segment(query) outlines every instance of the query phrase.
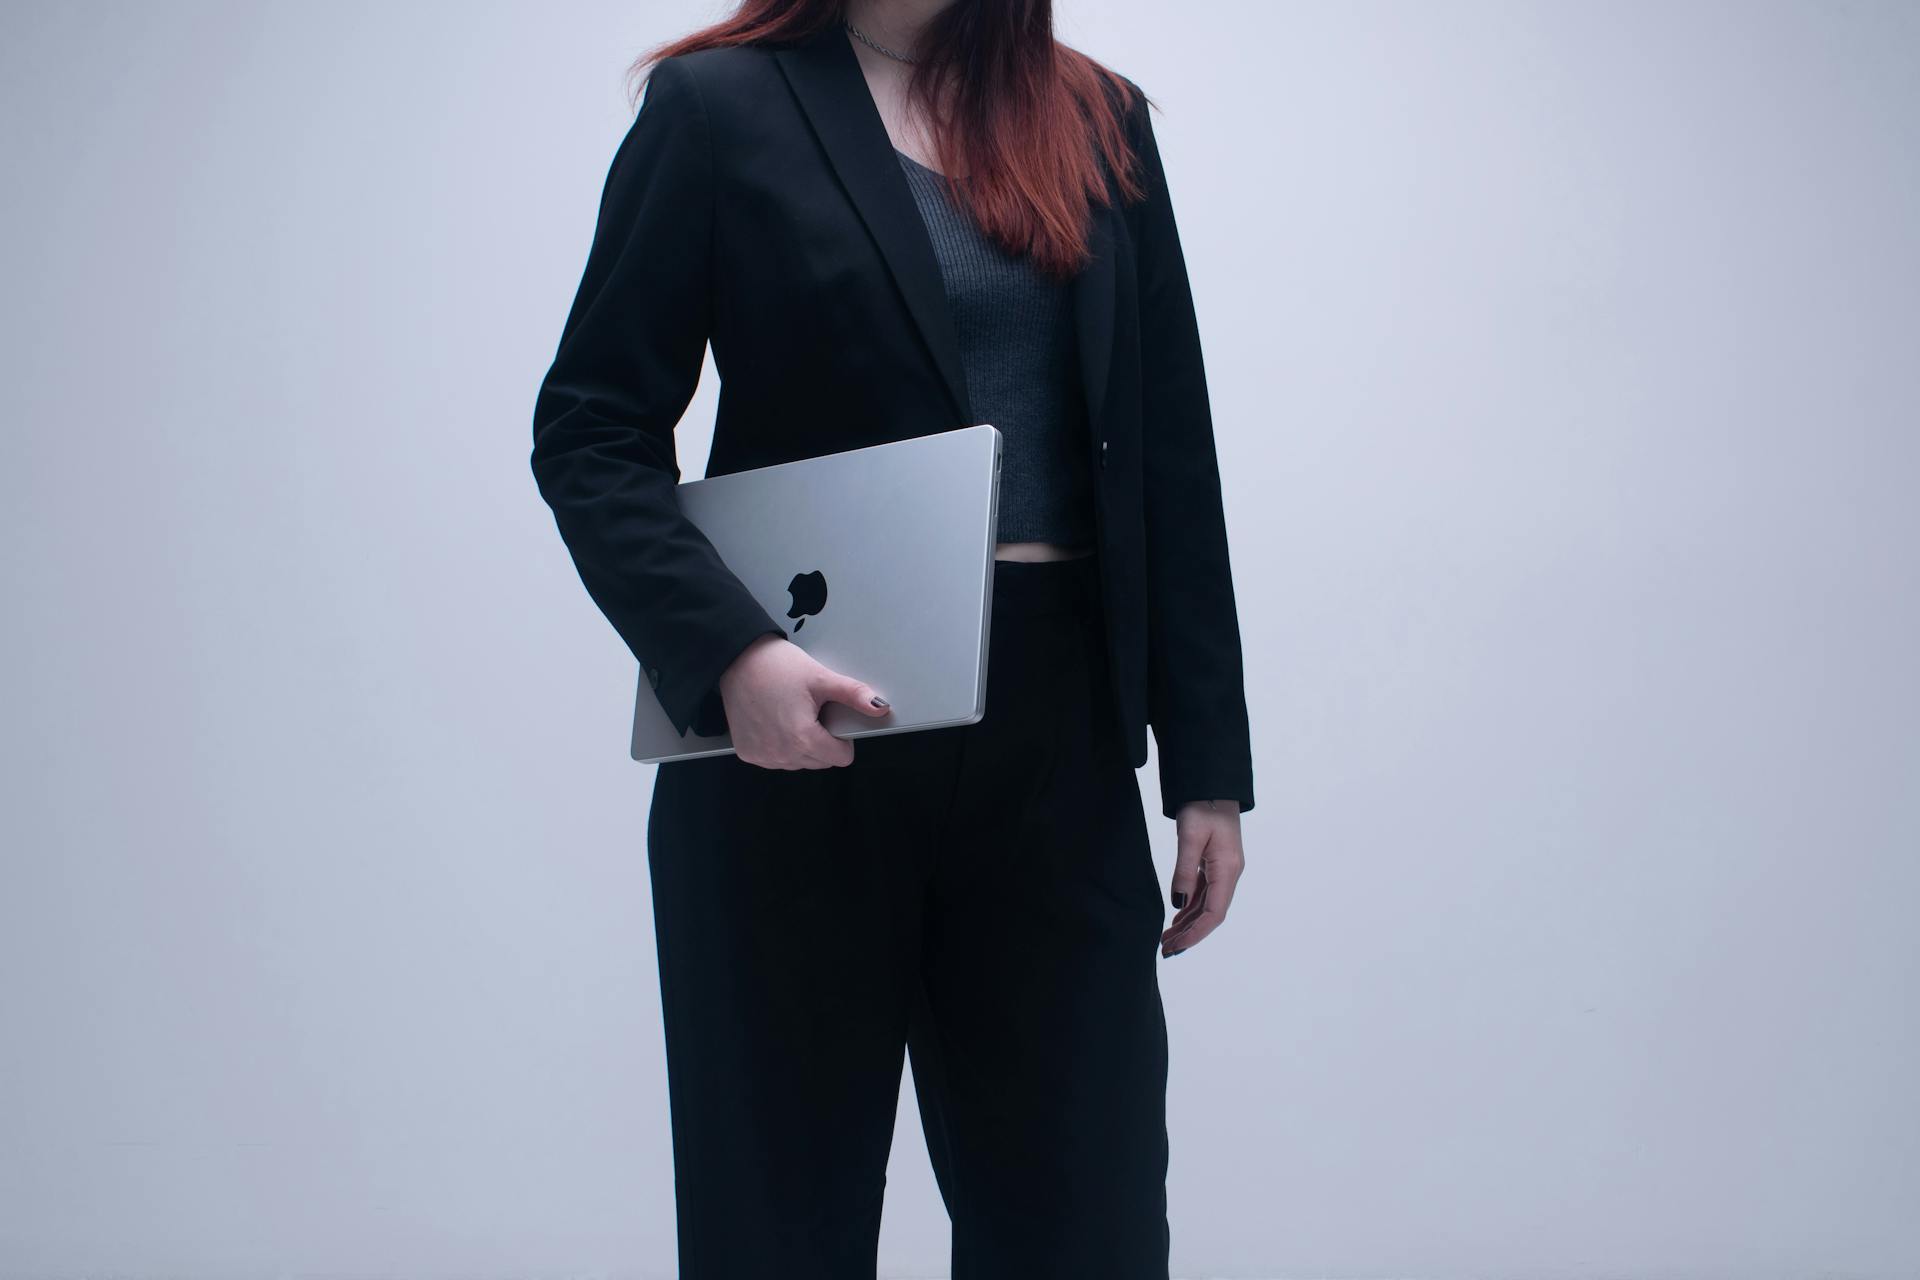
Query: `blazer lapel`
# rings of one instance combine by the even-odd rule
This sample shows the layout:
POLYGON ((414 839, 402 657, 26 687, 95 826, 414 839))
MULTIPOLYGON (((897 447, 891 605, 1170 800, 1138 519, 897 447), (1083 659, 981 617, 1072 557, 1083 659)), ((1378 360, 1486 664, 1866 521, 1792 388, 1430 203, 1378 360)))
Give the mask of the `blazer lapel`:
POLYGON ((1101 420, 1113 346, 1115 281, 1115 245, 1110 208, 1095 204, 1089 221, 1090 260, 1072 280, 1072 302, 1091 445, 1096 464, 1100 462, 1101 420))
MULTIPOLYGON (((960 423, 974 424, 964 367, 938 260, 854 51, 837 22, 793 45, 776 50, 776 57, 841 182, 881 252, 947 388, 960 423)), ((1115 246, 1110 208, 1096 205, 1089 222, 1090 261, 1071 281, 1074 318, 1086 404, 1096 455, 1114 334, 1115 246)))
POLYGON ((920 214, 855 54, 836 22, 798 44, 776 51, 776 56, 840 180, 883 255, 948 390, 960 423, 972 425, 964 367, 940 268, 920 214))

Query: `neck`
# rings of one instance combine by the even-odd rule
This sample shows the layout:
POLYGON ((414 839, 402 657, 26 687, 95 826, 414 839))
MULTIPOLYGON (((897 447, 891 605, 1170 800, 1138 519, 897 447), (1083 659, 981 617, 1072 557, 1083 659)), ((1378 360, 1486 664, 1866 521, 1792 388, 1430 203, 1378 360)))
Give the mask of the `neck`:
POLYGON ((956 0, 846 0, 845 19, 874 39, 904 53, 917 56, 916 45, 927 24, 956 0))

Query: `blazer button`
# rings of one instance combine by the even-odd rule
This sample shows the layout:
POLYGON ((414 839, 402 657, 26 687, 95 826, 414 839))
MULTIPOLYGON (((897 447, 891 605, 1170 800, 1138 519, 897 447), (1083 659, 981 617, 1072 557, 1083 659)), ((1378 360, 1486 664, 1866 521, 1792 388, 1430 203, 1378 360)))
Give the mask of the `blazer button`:
POLYGON ((657 690, 660 683, 660 673, 657 667, 648 668, 647 674, 649 681, 651 687, 657 690))
POLYGON ((1100 466, 1104 468, 1107 464, 1107 457, 1108 441, 1103 438, 1101 442, 1100 459, 1100 466))

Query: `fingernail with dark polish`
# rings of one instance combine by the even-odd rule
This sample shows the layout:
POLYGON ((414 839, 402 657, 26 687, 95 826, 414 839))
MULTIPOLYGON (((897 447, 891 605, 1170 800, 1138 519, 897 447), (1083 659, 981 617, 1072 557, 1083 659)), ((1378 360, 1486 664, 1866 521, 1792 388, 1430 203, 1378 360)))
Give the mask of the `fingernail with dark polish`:
POLYGON ((1177 891, 1172 893, 1171 898, 1172 905, 1177 909, 1182 908, 1186 905, 1187 895, 1184 891, 1177 891))
POLYGON ((872 705, 881 708, 889 708, 891 703, 881 696, 876 695, 871 698, 872 705))
POLYGON ((1169 952, 1167 958, 1172 958, 1181 954, 1187 949, 1185 947, 1169 952))

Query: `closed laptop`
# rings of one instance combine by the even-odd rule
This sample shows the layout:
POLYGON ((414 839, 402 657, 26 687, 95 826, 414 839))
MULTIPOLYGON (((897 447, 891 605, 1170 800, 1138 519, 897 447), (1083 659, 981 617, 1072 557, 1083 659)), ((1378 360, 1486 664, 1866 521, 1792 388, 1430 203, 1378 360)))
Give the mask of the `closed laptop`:
MULTIPOLYGON (((869 683, 892 704, 889 716, 874 719, 835 701, 823 706, 822 724, 838 737, 856 738, 978 722, 984 712, 1002 433, 988 423, 682 483, 677 489, 682 512, 711 541, 722 560, 796 643, 829 668, 869 683)), ((732 752, 730 737, 677 733, 643 674, 638 686, 631 746, 633 760, 654 763, 732 752)))

